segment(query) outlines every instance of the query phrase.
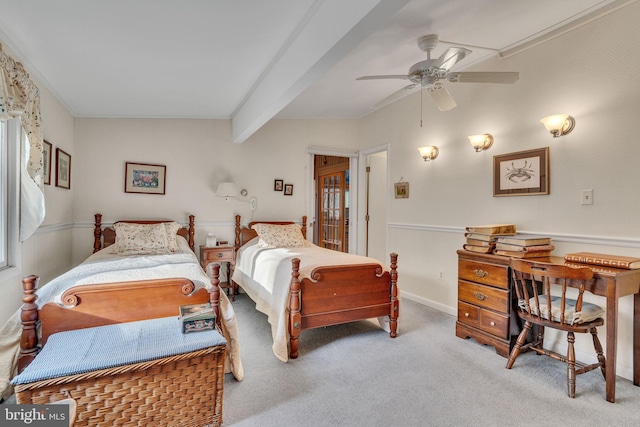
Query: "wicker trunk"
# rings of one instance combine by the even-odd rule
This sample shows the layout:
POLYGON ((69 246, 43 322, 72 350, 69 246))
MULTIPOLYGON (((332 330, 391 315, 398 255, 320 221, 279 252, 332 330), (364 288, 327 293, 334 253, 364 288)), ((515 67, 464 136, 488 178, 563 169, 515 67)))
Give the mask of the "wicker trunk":
POLYGON ((220 345, 174 356, 144 362, 24 384, 16 385, 16 401, 21 404, 45 404, 70 397, 78 402, 75 426, 105 427, 120 426, 198 426, 222 424, 225 346, 220 345))

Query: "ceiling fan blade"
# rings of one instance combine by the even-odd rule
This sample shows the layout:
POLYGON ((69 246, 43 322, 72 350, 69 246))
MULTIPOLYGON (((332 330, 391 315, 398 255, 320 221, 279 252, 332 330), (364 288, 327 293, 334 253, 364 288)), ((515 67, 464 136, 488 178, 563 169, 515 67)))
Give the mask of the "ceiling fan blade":
POLYGON ((435 61, 433 65, 434 67, 441 68, 447 70, 451 69, 455 64, 461 60, 466 56, 472 52, 466 48, 458 47, 450 47, 438 58, 435 61))
POLYGON ((447 89, 441 84, 437 83, 429 87, 428 90, 440 111, 447 111, 452 109, 456 107, 457 105, 455 101, 447 89))
POLYGON ((451 82, 461 82, 484 83, 498 83, 511 84, 516 82, 519 78, 519 72, 460 72, 458 73, 451 73, 447 75, 447 80, 451 82))
POLYGON ((375 110, 383 107, 403 97, 420 85, 416 84, 410 84, 398 90, 385 98, 371 107, 371 110, 375 110))
POLYGON ((374 75, 372 76, 362 76, 355 79, 358 80, 365 80, 384 79, 407 79, 410 77, 407 75, 374 75))

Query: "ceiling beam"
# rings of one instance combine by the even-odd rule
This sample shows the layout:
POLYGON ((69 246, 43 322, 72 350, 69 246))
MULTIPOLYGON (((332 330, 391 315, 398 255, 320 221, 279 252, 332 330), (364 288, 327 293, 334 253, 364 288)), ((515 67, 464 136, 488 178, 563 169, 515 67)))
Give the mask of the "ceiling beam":
POLYGON ((232 120, 232 138, 234 143, 241 143, 245 141, 324 73, 407 3, 409 0, 319 0, 314 2, 304 20, 289 40, 233 115, 232 120))

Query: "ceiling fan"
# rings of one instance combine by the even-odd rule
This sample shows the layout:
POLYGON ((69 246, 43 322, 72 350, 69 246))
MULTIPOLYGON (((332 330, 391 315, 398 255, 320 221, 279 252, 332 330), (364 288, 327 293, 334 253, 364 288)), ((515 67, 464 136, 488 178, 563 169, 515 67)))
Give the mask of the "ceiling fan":
POLYGON ((419 62, 410 67, 408 74, 404 75, 376 75, 359 77, 355 80, 396 79, 408 79, 411 83, 383 100, 377 105, 385 105, 418 86, 426 89, 431 95, 440 111, 448 111, 457 105, 450 93, 440 81, 479 83, 500 83, 513 84, 519 79, 519 72, 450 72, 452 67, 471 53, 471 50, 461 47, 450 47, 439 57, 431 60, 431 52, 438 43, 438 35, 432 34, 419 38, 417 43, 419 48, 427 53, 427 59, 419 62))

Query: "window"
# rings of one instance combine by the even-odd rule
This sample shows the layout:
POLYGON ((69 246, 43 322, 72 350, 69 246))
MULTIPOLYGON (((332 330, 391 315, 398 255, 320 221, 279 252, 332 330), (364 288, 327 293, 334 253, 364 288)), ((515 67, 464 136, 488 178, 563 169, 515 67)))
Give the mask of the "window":
POLYGON ((0 121, 0 271, 15 265, 18 249, 18 229, 17 225, 18 211, 18 180, 17 176, 19 163, 19 138, 22 133, 19 120, 0 121))

